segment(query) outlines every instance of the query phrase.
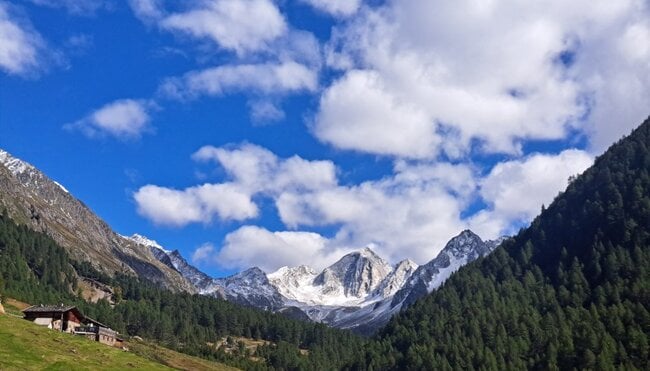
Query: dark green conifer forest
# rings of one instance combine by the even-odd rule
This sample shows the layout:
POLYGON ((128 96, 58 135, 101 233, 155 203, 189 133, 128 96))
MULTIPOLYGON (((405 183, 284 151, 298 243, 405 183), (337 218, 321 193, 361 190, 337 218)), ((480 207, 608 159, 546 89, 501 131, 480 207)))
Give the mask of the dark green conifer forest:
POLYGON ((247 369, 305 370, 349 369, 354 370, 496 370, 519 369, 559 370, 582 369, 650 369, 650 118, 629 136, 621 140, 596 160, 594 166, 578 177, 526 228, 497 248, 494 253, 462 268, 441 287, 392 319, 389 324, 370 339, 361 339, 347 332, 329 329, 322 325, 295 321, 273 314, 245 308, 214 298, 165 291, 148 282, 125 276, 108 277, 95 271, 89 264, 73 262, 50 238, 13 223, 5 213, 0 218, 0 293, 33 303, 44 302, 76 303, 87 314, 109 324, 125 334, 142 336, 177 350, 224 362, 247 369), (276 344, 260 348, 257 355, 263 361, 253 362, 244 354, 227 354, 205 345, 227 335, 271 340, 276 344), (105 300, 95 304, 84 303, 77 294, 77 276, 89 277, 113 286, 120 294, 114 309, 105 300), (309 349, 309 355, 300 355, 299 348, 309 349))
POLYGON ((360 368, 416 370, 485 369, 496 370, 519 369, 559 370, 582 369, 650 369, 650 118, 629 136, 621 140, 596 160, 592 168, 571 181, 569 187, 525 229, 502 245, 492 254, 462 268, 440 288, 391 320, 369 345, 365 361, 359 364, 360 368))

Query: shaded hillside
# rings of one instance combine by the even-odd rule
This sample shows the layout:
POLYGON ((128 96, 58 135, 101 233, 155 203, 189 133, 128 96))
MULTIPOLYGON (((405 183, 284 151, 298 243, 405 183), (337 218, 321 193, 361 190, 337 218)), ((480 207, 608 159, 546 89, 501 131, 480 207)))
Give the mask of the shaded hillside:
POLYGON ((35 231, 42 232, 53 238, 60 246, 64 247, 75 260, 91 262, 95 268, 111 275, 117 272, 143 277, 173 290, 194 292, 194 287, 175 270, 161 263, 152 253, 148 247, 140 245, 114 232, 107 223, 100 218, 82 202, 77 199, 64 188, 31 165, 0 149, 0 210, 5 209, 11 218, 35 231))
POLYGON ((572 181, 568 188, 525 229, 490 255, 462 268, 442 287, 393 319, 378 335, 357 367, 379 369, 572 369, 611 369, 616 366, 631 369, 649 369, 650 362, 650 118, 630 135, 614 145, 583 174, 572 181))

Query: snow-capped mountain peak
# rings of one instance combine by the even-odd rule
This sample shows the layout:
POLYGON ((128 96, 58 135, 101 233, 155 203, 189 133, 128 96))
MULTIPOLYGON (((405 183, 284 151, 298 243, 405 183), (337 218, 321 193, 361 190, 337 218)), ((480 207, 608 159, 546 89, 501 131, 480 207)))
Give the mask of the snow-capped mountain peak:
POLYGON ((350 253, 341 258, 340 260, 323 270, 314 280, 314 284, 324 287, 322 292, 349 297, 363 298, 373 291, 384 279, 392 270, 390 264, 380 257, 369 247, 366 247, 360 251, 350 253))
POLYGON ((70 193, 62 184, 51 179, 46 179, 45 175, 42 173, 32 165, 20 159, 13 156, 7 151, 0 149, 0 164, 2 165, 23 182, 23 186, 27 183, 37 186, 50 181, 69 196, 70 193))
POLYGON ((449 241, 441 252, 456 257, 463 257, 469 254, 475 254, 482 255, 487 252, 489 252, 489 247, 485 245, 485 243, 480 237, 470 230, 464 230, 458 235, 454 237, 449 241))
POLYGON ((0 162, 9 170, 15 175, 22 174, 30 170, 35 170, 35 168, 30 164, 12 156, 12 155, 5 151, 0 148, 0 162))
POLYGON ((160 245, 157 241, 153 240, 139 234, 133 234, 131 237, 125 237, 136 243, 149 247, 153 247, 158 249, 161 250, 167 254, 171 253, 171 251, 167 250, 160 245))
POLYGON ((392 304, 393 307, 400 307, 404 305, 409 305, 418 298, 429 293, 441 285, 455 272, 461 267, 475 260, 481 256, 488 254, 496 248, 500 242, 492 241, 483 241, 480 237, 470 230, 464 230, 458 235, 452 238, 434 259, 427 263, 417 268, 401 289, 395 294, 392 304))

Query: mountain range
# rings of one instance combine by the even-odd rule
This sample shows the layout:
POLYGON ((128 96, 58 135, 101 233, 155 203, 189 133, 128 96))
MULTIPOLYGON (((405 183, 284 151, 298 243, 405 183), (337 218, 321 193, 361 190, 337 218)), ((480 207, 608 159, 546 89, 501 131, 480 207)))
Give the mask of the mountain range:
POLYGON ((369 333, 384 325, 392 315, 438 287, 453 273, 464 265, 490 253, 501 243, 503 239, 484 241, 469 229, 451 239, 434 260, 420 266, 407 259, 392 266, 369 247, 345 255, 333 264, 319 272, 308 266, 284 267, 267 274, 256 266, 225 278, 211 278, 185 260, 177 250, 169 251, 155 241, 137 234, 127 238, 138 244, 148 246, 157 258, 175 269, 196 288, 197 292, 261 309, 281 312, 295 317, 324 323, 333 327, 351 329, 361 333, 369 333))
POLYGON ((433 260, 420 266, 407 259, 392 265, 368 247, 346 255, 330 266, 319 272, 308 266, 286 267, 267 273, 255 266, 226 278, 213 278, 193 266, 176 250, 168 250, 153 240, 138 234, 129 237, 118 234, 105 222, 60 184, 52 180, 33 166, 0 149, 0 207, 6 209, 12 218, 36 231, 47 233, 77 260, 89 262, 94 268, 110 275, 120 272, 144 278, 172 290, 209 295, 256 308, 279 312, 291 317, 325 323, 334 327, 351 329, 363 333, 371 332, 387 322, 392 315, 438 287, 454 272, 462 266, 491 252, 503 240, 485 241, 467 229, 450 240, 433 260))

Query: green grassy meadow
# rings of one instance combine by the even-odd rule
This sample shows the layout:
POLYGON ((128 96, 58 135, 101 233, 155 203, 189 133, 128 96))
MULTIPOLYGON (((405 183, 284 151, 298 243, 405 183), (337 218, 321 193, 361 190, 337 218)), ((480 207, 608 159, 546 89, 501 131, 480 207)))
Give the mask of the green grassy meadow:
POLYGON ((0 370, 126 370, 130 369, 147 370, 170 370, 174 369, 195 370, 234 370, 233 368, 181 354, 161 347, 143 344, 133 344, 140 351, 132 352, 114 348, 76 336, 58 332, 45 328, 11 315, 0 315, 0 370))

